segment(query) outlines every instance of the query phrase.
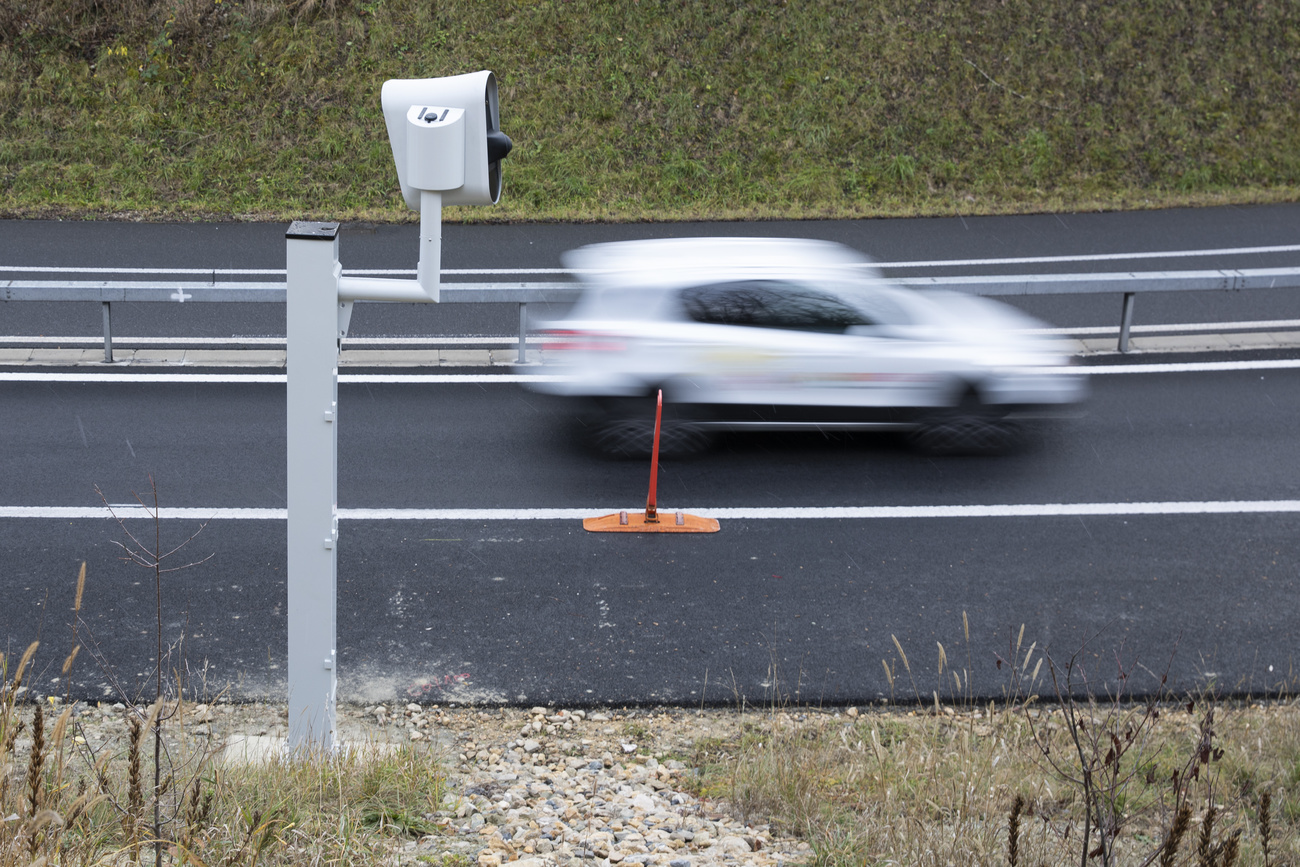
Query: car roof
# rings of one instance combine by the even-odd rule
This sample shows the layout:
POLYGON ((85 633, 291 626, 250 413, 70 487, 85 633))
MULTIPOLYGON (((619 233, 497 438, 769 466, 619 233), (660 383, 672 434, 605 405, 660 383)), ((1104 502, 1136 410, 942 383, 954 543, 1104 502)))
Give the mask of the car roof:
POLYGON ((717 237, 637 240, 590 245, 564 253, 562 263, 585 282, 604 287, 670 286, 691 283, 782 277, 805 277, 830 271, 851 270, 861 276, 876 276, 869 257, 844 245, 820 240, 780 238, 717 237))

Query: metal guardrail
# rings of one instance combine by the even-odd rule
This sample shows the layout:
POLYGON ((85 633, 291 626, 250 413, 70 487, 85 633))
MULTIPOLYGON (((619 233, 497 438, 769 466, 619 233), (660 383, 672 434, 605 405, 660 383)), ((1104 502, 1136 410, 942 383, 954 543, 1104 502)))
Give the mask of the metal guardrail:
MULTIPOLYGON (((286 303, 286 284, 282 282, 188 281, 115 281, 11 280, 0 282, 0 301, 100 302, 102 306, 105 362, 113 362, 111 315, 111 305, 115 302, 183 303, 188 302, 265 303, 286 303)), ((519 305, 519 325, 518 360, 526 361, 527 303, 569 302, 577 298, 581 288, 570 282, 495 282, 491 283, 443 283, 440 289, 440 303, 515 303, 519 305)))
POLYGON ((945 288, 983 295, 1092 294, 1149 292, 1154 291, 1234 291, 1276 288, 1300 288, 1300 268, 1261 268, 1257 269, 1064 274, 1044 274, 1005 276, 961 276, 892 278, 893 282, 915 288, 945 288))
MULTIPOLYGON (((939 288, 987 296, 1118 293, 1123 295, 1118 351, 1127 352, 1136 294, 1159 291, 1236 291, 1300 287, 1300 267, 1182 271, 968 276, 903 277, 889 279, 896 284, 920 289, 939 288)), ((188 302, 285 303, 286 291, 284 282, 216 281, 203 281, 107 281, 17 280, 0 281, 0 301, 97 301, 103 305, 105 360, 112 362, 111 307, 112 302, 184 303, 188 302)), ((485 283, 441 283, 441 303, 516 303, 520 310, 519 360, 526 360, 527 303, 555 303, 575 300, 581 290, 578 284, 567 282, 493 282, 485 283)))
MULTIPOLYGON (((0 282, 0 301, 47 301, 152 302, 285 302, 286 291, 284 282, 186 281, 117 281, 11 280, 0 282)), ((568 282, 540 283, 513 283, 496 282, 492 283, 440 283, 441 303, 520 303, 574 300, 580 290, 575 283, 568 282)))
POLYGON ((915 288, 945 288, 977 294, 1005 296, 1051 294, 1094 294, 1123 293, 1123 302, 1117 350, 1122 354, 1128 351, 1135 297, 1138 292, 1169 291, 1238 291, 1254 289, 1300 288, 1300 268, 1258 268, 1167 272, 1132 272, 1081 274, 912 278, 897 279, 898 283, 915 288))

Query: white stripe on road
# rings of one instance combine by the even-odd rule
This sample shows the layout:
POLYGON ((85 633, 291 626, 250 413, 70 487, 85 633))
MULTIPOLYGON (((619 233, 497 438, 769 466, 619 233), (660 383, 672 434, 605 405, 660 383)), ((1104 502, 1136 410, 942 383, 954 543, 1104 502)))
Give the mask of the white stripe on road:
MULTIPOLYGON (((1199 250, 1165 251, 977 259, 880 262, 871 263, 878 267, 899 268, 956 267, 991 265, 1055 263, 1266 254, 1300 252, 1300 244, 1199 250)), ((0 272, 26 272, 100 274, 178 274, 229 275, 245 274, 258 275, 285 275, 285 269, 222 269, 34 266, 0 266, 0 272)), ((448 275, 554 274, 577 273, 561 268, 479 268, 475 269, 442 269, 441 274, 448 275)), ((344 275, 382 276, 413 276, 417 271, 404 269, 344 269, 344 275)))
MULTIPOLYGON (((1229 333, 1264 330, 1277 331, 1300 328, 1300 319, 1282 320, 1254 320, 1233 322, 1183 323, 1136 325, 1130 328, 1130 333, 1195 333, 1200 332, 1229 333)), ((377 345, 427 346, 458 345, 515 346, 519 336, 513 335, 441 337, 434 336, 372 337, 347 337, 342 340, 344 349, 360 346, 377 345)), ((113 337, 115 346, 223 346, 232 344, 283 347, 286 343, 286 337, 244 337, 232 336, 228 338, 212 337, 113 337)), ((34 336, 13 335, 0 337, 0 346, 8 344, 50 346, 99 346, 104 344, 103 336, 34 336)), ((1014 329, 1015 333, 1038 335, 1111 335, 1120 333, 1120 326, 1053 327, 1025 329, 1014 329)), ((526 337, 528 345, 550 342, 567 342, 558 338, 537 334, 526 337)))
MULTIPOLYGON (((286 342, 286 337, 252 337, 248 338, 230 337, 226 338, 206 337, 173 338, 165 337, 123 337, 113 336, 113 342, 119 349, 125 344, 159 346, 169 346, 178 345, 185 346, 226 345, 230 344, 284 346, 286 342)), ((104 336, 33 336, 13 335, 0 337, 0 344, 38 345, 59 347, 88 345, 93 346, 104 345, 104 336)))
MULTIPOLYGON (((1221 333, 1233 333, 1246 330, 1282 330, 1300 328, 1300 318, 1289 320, 1256 320, 1232 322, 1197 323, 1179 323, 1130 326, 1130 332, 1134 334, 1141 333, 1210 332, 1221 333)), ((1122 327, 1117 326, 1096 326, 1024 329, 1016 329, 1017 333, 1045 335, 1107 335, 1118 334, 1122 327)), ((92 340, 102 341, 95 338, 88 338, 92 340)))
MULTIPOLYGON (((736 520, 811 519, 889 519, 1033 517, 1090 517, 1249 514, 1280 514, 1300 512, 1300 500, 1235 501, 971 505, 824 507, 683 507, 679 510, 712 518, 736 520)), ((339 509, 340 520, 399 521, 491 521, 576 520, 620 511, 617 507, 581 509, 339 509)), ((160 509, 161 520, 286 520, 286 508, 220 508, 184 507, 160 509)), ((79 507, 0 506, 0 519, 28 518, 74 520, 111 518, 109 509, 103 506, 79 507)), ((149 519, 150 513, 138 506, 113 507, 119 519, 149 519)), ((659 508, 667 516, 679 508, 659 508)), ((636 513, 642 509, 634 506, 626 510, 636 513)))
MULTIPOLYGON (((46 373, 15 371, 0 373, 0 382, 161 383, 225 383, 229 384, 286 383, 286 374, 120 373, 46 373)), ((1031 369, 1036 373, 1071 375, 1157 374, 1292 369, 1300 368, 1300 359, 1274 359, 1270 360, 1203 362, 1047 367, 1031 369)), ((339 374, 340 384, 516 383, 570 381, 571 377, 563 375, 531 374, 339 374)))
MULTIPOLYGON (((343 349, 373 345, 432 346, 449 345, 516 346, 519 336, 515 335, 442 337, 435 336, 401 337, 344 337, 343 349)), ((113 343, 118 349, 127 346, 224 346, 233 344, 255 346, 269 346, 284 347, 287 341, 285 336, 271 337, 123 337, 113 336, 113 343)), ((0 336, 0 344, 38 345, 43 346, 100 346, 105 342, 102 336, 15 336, 0 336)), ((526 337, 529 345, 555 341, 555 338, 539 334, 526 337)), ((1257 327, 1273 326, 1274 331, 1288 326, 1286 320, 1280 320, 1276 323, 1265 323, 1257 327)), ((1025 333, 1050 333, 1039 328, 1025 333)), ((1243 327, 1255 327, 1254 323, 1246 323, 1243 327)))
POLYGON ((96 382, 117 383, 224 383, 237 384, 260 383, 286 383, 286 374, 211 374, 189 373, 143 374, 113 373, 43 373, 16 371, 12 372, 0 372, 0 382, 61 382, 84 383, 96 382))
POLYGON ((447 375, 431 374, 340 374, 339 381, 343 384, 428 383, 465 383, 510 382, 520 383, 537 382, 563 382, 571 380, 570 376, 554 374, 505 374, 499 375, 489 374, 447 375))
POLYGON ((1273 246, 1154 252, 1141 252, 1054 256, 1018 257, 979 259, 896 262, 874 262, 875 267, 886 268, 907 268, 1020 264, 1036 264, 1099 261, 1115 261, 1126 260, 1241 255, 1300 252, 1300 245, 1273 246))
POLYGON ((177 274, 202 275, 286 275, 286 269, 234 269, 188 268, 132 267, 86 267, 64 266, 14 266, 0 265, 0 272, 23 272, 93 274, 177 274))
MULTIPOLYGON (((0 382, 54 382, 171 383, 284 384, 287 380, 286 374, 220 374, 178 373, 139 374, 123 373, 50 373, 0 372, 0 382)), ((338 381, 342 384, 371 384, 394 383, 414 384, 433 383, 514 383, 567 381, 569 376, 533 374, 526 375, 506 374, 341 374, 338 381)))
POLYGON ((1161 373, 1175 373, 1291 369, 1300 368, 1300 359, 1273 359, 1271 360, 1204 362, 1078 366, 1054 368, 1047 369, 1055 373, 1085 373, 1089 375, 1161 373))

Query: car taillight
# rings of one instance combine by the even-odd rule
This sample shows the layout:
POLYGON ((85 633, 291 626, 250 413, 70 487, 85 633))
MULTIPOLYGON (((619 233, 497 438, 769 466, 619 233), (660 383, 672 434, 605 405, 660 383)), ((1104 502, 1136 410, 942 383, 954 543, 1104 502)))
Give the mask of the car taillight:
POLYGON ((566 350, 571 351, 623 351, 625 347, 624 343, 614 335, 578 330, 553 329, 543 331, 544 340, 542 347, 544 351, 566 350))

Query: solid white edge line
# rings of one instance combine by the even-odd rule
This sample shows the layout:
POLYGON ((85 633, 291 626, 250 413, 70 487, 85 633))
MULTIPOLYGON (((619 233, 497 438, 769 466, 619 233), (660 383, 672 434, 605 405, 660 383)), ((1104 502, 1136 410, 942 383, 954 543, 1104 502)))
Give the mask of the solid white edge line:
MULTIPOLYGON (((499 336, 425 337, 359 337, 343 338, 343 350, 359 346, 384 345, 421 346, 457 345, 514 346, 519 342, 516 334, 499 336)), ((196 346, 242 344, 261 346, 285 347, 286 337, 249 338, 229 337, 162 338, 158 337, 115 337, 112 342, 117 349, 127 345, 140 346, 196 346)), ((0 345, 11 343, 60 346, 70 345, 101 346, 104 341, 102 336, 68 336, 58 337, 36 336, 0 336, 0 345)), ((526 337, 529 346, 557 340, 541 335, 526 337)))
POLYGON ((251 269, 195 268, 129 267, 87 267, 65 266, 14 266, 0 265, 0 273, 7 272, 71 273, 82 274, 170 274, 215 275, 251 274, 260 275, 286 275, 286 269, 251 269))
MULTIPOLYGON (((460 336, 343 337, 343 349, 372 345, 434 346, 439 345, 517 345, 518 335, 460 336)), ((1190 332, 1235 333, 1239 331, 1283 330, 1300 328, 1300 319, 1284 320, 1255 320, 1235 322, 1177 323, 1131 326, 1132 334, 1190 332)), ((213 337, 178 338, 162 337, 113 337, 117 346, 189 346, 240 344, 283 347, 286 343, 285 337, 231 337, 227 338, 213 337)), ((0 345, 6 344, 99 346, 103 344, 103 336, 12 336, 0 336, 0 345)), ((1120 333, 1120 326, 1080 326, 1013 329, 1014 333, 1033 335, 1080 336, 1112 335, 1120 333)), ((566 342, 562 339, 537 334, 526 336, 526 342, 532 345, 555 341, 566 342)))
MULTIPOLYGON (((1217 332, 1234 333, 1239 331, 1280 330, 1300 328, 1300 319, 1283 320, 1255 320, 1235 322, 1193 323, 1175 323, 1131 326, 1131 333, 1217 332)), ((343 348, 370 345, 400 345, 423 346, 448 345, 493 345, 512 346, 518 343, 518 335, 490 336, 344 337, 343 348)), ((285 337, 232 337, 227 338, 213 337, 178 338, 160 337, 114 337, 116 345, 182 346, 223 345, 235 343, 252 345, 285 346, 285 337)), ((0 344, 65 345, 99 346, 104 342, 102 336, 14 336, 0 336, 0 344)), ((1013 329, 1014 333, 1033 335, 1080 336, 1115 335, 1121 330, 1119 326, 1080 326, 1013 329)), ((536 334, 525 337, 528 344, 538 344, 555 341, 568 342, 563 339, 536 334)))
MULTIPOLYGON (((114 335, 113 340, 115 347, 120 348, 126 344, 158 346, 169 346, 178 345, 187 346, 222 345, 235 343, 262 346, 284 346, 287 340, 283 337, 230 338, 204 337, 180 338, 154 337, 121 337, 114 335)), ((0 336, 0 344, 18 343, 23 344, 63 346, 70 345, 81 345, 98 346, 104 343, 103 335, 93 336, 0 336)))
POLYGON ((1172 258, 1186 258, 1219 255, 1247 255, 1273 253, 1286 253, 1300 251, 1300 245, 1278 245, 1271 246, 1240 248, 1225 248, 1201 250, 1135 252, 1123 253, 1065 255, 1057 256, 1013 257, 1002 258, 897 262, 871 262, 877 268, 913 268, 930 267, 1052 263, 1172 258))
MULTIPOLYGON (((0 372, 0 382, 49 382, 168 383, 284 384, 288 380, 286 374, 270 374, 126 373, 31 373, 19 371, 15 372, 0 372)), ((569 377, 558 375, 524 374, 339 374, 340 384, 371 384, 394 383, 416 384, 433 383, 502 383, 557 382, 567 381, 569 377)))
POLYGON ((189 373, 44 373, 15 371, 11 372, 0 372, 0 382, 146 383, 211 383, 246 384, 253 383, 282 384, 286 382, 286 374, 211 374, 189 373))
POLYGON ((1077 366, 1062 368, 1050 368, 1052 373, 1085 373, 1089 375, 1182 373, 1284 369, 1293 369, 1300 368, 1300 359, 1274 359, 1272 360, 1204 362, 1077 366))
MULTIPOLYGON (((888 262, 869 263, 878 268, 910 268, 1078 262, 1166 258, 1178 258, 1299 252, 1300 245, 1276 245, 1269 246, 1199 250, 1164 251, 977 259, 888 262)), ((239 274, 284 275, 285 269, 251 269, 153 268, 40 266, 0 266, 0 272, 26 272, 106 274, 199 274, 228 275, 239 274)), ((479 269, 443 269, 440 273, 448 275, 544 274, 576 273, 562 268, 483 268, 479 269)), ((344 269, 345 275, 413 275, 416 271, 407 269, 344 269)))
MULTIPOLYGON (((0 382, 219 383, 237 384, 264 383, 269 384, 286 383, 286 374, 110 373, 44 373, 15 371, 0 373, 0 382)), ((1098 365, 1033 368, 1033 373, 1053 375, 1090 375, 1155 374, 1289 369, 1300 368, 1300 359, 1275 359, 1271 360, 1098 365)), ((340 374, 339 383, 346 384, 514 383, 572 381, 570 376, 555 374, 340 374)))
POLYGON ((493 383, 562 382, 569 381, 571 377, 555 374, 447 374, 443 375, 435 374, 340 374, 339 378, 340 384, 357 383, 372 384, 395 383, 493 383))
MULTIPOLYGON (((1245 514, 1280 514, 1300 512, 1300 500, 1268 500, 1258 501, 1155 502, 1111 503, 826 507, 738 507, 660 508, 662 514, 682 511, 718 519, 741 520, 822 519, 906 519, 1032 517, 1096 517, 1245 514)), ((340 520, 457 521, 575 520, 618 512, 619 508, 589 509, 562 508, 548 509, 343 509, 337 510, 340 520)), ((160 509, 160 520, 286 520, 286 508, 207 508, 183 507, 160 509)), ((0 519, 30 518, 75 520, 112 518, 107 507, 70 507, 0 506, 0 519)), ((151 519, 151 513, 140 507, 114 509, 118 518, 125 520, 151 519)))
MULTIPOLYGON (((1279 330, 1300 328, 1300 318, 1290 320, 1257 320, 1234 322, 1197 323, 1142 325, 1132 326, 1129 331, 1134 334, 1182 332, 1212 332, 1233 333, 1246 330, 1279 330)), ((1120 326, 1083 326, 1074 328, 1066 327, 1057 328, 1017 329, 1017 333, 1036 335, 1114 335, 1120 332, 1120 326)))

